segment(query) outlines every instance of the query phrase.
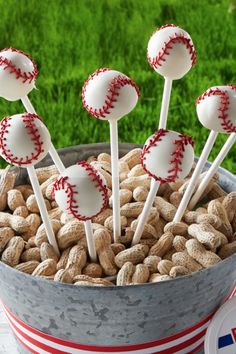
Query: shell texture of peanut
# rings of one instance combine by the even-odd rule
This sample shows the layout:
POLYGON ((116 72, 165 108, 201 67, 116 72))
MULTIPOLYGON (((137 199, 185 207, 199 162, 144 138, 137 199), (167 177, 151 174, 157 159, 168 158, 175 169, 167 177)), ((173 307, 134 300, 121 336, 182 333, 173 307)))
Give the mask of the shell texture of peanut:
MULTIPOLYGON (((182 196, 181 190, 188 179, 168 183, 163 185, 155 199, 154 205, 151 209, 139 244, 131 247, 132 239, 150 187, 150 178, 143 169, 141 163, 141 149, 134 149, 122 158, 120 165, 123 176, 120 180, 120 188, 122 233, 117 243, 112 243, 112 197, 109 206, 91 220, 98 257, 97 263, 89 261, 85 231, 83 222, 60 211, 53 198, 47 190, 51 186, 57 175, 57 171, 54 166, 36 169, 48 208, 51 215, 52 226, 57 239, 60 251, 60 258, 55 254, 52 248, 48 243, 44 226, 35 205, 33 192, 29 184, 14 187, 15 176, 12 172, 7 170, 6 175, 12 180, 3 179, 3 185, 0 189, 0 198, 3 208, 0 212, 0 257, 1 261, 19 271, 51 281, 63 282, 65 284, 100 286, 131 285, 152 282, 169 281, 174 278, 187 275, 215 265, 222 260, 236 253, 235 237, 236 227, 236 215, 235 211, 236 193, 226 194, 215 181, 214 186, 209 192, 209 196, 216 196, 215 200, 210 197, 208 204, 201 205, 195 210, 186 212, 182 221, 177 223, 172 222, 178 205, 175 196, 179 201, 182 196)), ((92 164, 102 170, 111 178, 110 167, 111 162, 109 154, 100 154, 98 158, 94 157, 90 159, 92 164)))

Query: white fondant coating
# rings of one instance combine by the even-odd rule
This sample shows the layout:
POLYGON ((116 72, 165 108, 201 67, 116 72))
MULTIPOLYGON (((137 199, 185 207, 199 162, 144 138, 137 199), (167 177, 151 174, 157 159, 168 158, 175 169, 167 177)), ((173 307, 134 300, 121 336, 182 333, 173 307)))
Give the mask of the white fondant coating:
MULTIPOLYGON (((170 163, 173 158, 173 154, 177 147, 175 141, 180 139, 180 133, 173 131, 168 131, 165 135, 161 137, 161 141, 157 141, 156 146, 150 146, 149 153, 145 153, 145 164, 146 170, 155 176, 162 179, 166 179, 170 177, 173 173, 168 172, 176 165, 174 163, 170 163)), ((181 170, 178 174, 178 179, 185 178, 190 171, 193 164, 194 158, 194 150, 191 144, 189 142, 184 148, 183 156, 181 159, 181 170)), ((150 141, 155 137, 155 133, 154 135, 150 136, 145 143, 146 147, 150 145, 150 141)))
MULTIPOLYGON (((105 104, 108 95, 110 95, 109 91, 109 87, 111 84, 113 79, 122 76, 129 79, 128 77, 120 72, 113 70, 109 70, 107 71, 101 72, 97 75, 95 75, 87 82, 86 87, 84 93, 84 97, 86 104, 94 110, 97 109, 97 110, 102 109, 105 104)), ((109 112, 111 112, 104 117, 98 117, 103 120, 119 119, 128 114, 136 106, 138 99, 138 95, 136 89, 130 84, 126 84, 118 90, 119 95, 115 96, 116 102, 113 102, 112 106, 114 107, 109 109, 109 112)))
MULTIPOLYGON (((101 211, 104 205, 104 201, 102 193, 96 185, 97 184, 93 181, 93 177, 89 176, 90 171, 87 171, 85 167, 80 165, 73 165, 66 169, 58 178, 58 180, 62 177, 69 177, 66 181, 64 190, 61 186, 59 190, 54 190, 55 195, 55 199, 59 206, 61 210, 67 213, 70 213, 70 205, 65 191, 67 187, 67 184, 73 185, 73 192, 74 190, 73 198, 78 206, 77 213, 86 218, 90 219, 101 211)), ((103 185, 106 186, 105 181, 102 175, 97 172, 102 181, 103 185)))
MULTIPOLYGON (((222 125, 222 120, 220 117, 221 113, 222 112, 218 110, 223 107, 222 100, 222 96, 218 94, 216 95, 206 96, 198 102, 196 106, 198 118, 201 123, 204 127, 208 129, 213 130, 219 133, 231 133, 226 131, 222 125)), ((214 90, 218 89, 222 91, 222 92, 226 92, 229 98, 229 103, 225 112, 227 116, 228 121, 233 124, 236 130, 236 90, 229 86, 215 86, 210 88, 206 91, 206 95, 210 90, 214 90)))
MULTIPOLYGON (((165 77, 173 80, 182 78, 192 67, 191 53, 190 55, 189 50, 184 43, 180 42, 170 44, 172 48, 167 50, 168 54, 164 54, 165 61, 161 61, 161 66, 153 67, 156 72, 165 77)), ((184 35, 184 37, 191 40, 191 45, 193 45, 190 35, 185 31, 178 27, 173 27, 169 26, 156 31, 151 37, 148 43, 147 51, 149 59, 153 60, 157 57, 163 53, 163 49, 165 45, 170 39, 170 37, 177 35, 184 35)))
MULTIPOLYGON (((30 82, 29 81, 23 82, 22 78, 17 78, 15 72, 11 73, 11 69, 9 68, 6 69, 3 63, 0 67, 0 96, 9 101, 15 101, 20 99, 25 96, 35 88, 35 79, 30 82)), ((14 51, 9 50, 0 52, 0 57, 5 58, 11 61, 17 68, 21 69, 21 71, 26 73, 34 71, 34 66, 32 61, 25 55, 21 53, 14 51)))
POLYGON ((3 138, 6 145, 4 148, 0 145, 0 153, 3 158, 8 162, 14 165, 23 167, 27 167, 31 165, 34 165, 43 159, 47 154, 51 144, 51 140, 49 131, 41 120, 37 118, 31 118, 35 128, 37 131, 36 133, 39 137, 38 141, 42 143, 41 146, 42 150, 39 156, 36 151, 37 146, 34 140, 32 140, 33 136, 30 132, 30 129, 26 127, 27 123, 24 120, 24 115, 27 115, 27 113, 10 116, 8 121, 9 125, 5 131, 4 128, 3 120, 0 124, 0 135, 4 130, 3 138), (12 161, 16 156, 18 160, 23 159, 25 162, 27 156, 31 159, 33 157, 31 162, 26 164, 22 163, 22 164, 12 161), (7 157, 4 153, 4 150, 7 151, 7 157))

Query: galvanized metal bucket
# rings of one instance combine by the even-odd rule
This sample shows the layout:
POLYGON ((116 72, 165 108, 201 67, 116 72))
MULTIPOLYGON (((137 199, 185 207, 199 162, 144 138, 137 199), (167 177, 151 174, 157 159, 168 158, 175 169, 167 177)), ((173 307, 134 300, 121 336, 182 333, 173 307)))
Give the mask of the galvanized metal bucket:
MULTIPOLYGON (((157 353, 157 347, 148 345, 153 342, 161 344, 161 339, 172 336, 171 338, 175 340, 177 334, 197 324, 205 319, 216 310, 230 292, 233 286, 236 275, 236 254, 211 268, 186 276, 180 277, 170 281, 131 286, 100 288, 68 285, 36 278, 17 271, 0 262, 0 297, 2 301, 13 315, 27 325, 42 332, 63 340, 81 344, 81 353, 100 352, 157 353)), ((93 144, 67 148, 60 151, 64 163, 68 166, 91 155, 96 155, 101 152, 109 151, 109 144, 93 144)), ((236 190, 236 177, 223 169, 219 169, 221 186, 228 192, 236 190)), ((120 150, 121 156, 138 145, 126 144, 120 144, 120 150)), ((25 171, 21 170, 18 182, 26 181, 25 171)), ((20 343, 21 353, 30 353, 20 343)), ((42 164, 46 165, 51 163, 50 159, 45 159, 42 164)), ((180 353, 191 353, 183 349, 180 353)), ((164 349, 159 353, 165 353, 164 349)), ((54 353, 60 353, 59 349, 54 353)), ((204 351, 200 349, 199 353, 204 351)))

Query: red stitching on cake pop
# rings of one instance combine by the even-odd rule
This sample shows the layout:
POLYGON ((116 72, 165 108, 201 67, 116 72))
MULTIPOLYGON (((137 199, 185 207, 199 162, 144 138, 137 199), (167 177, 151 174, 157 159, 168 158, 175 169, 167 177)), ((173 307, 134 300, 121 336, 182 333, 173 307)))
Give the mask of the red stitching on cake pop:
POLYGON ((27 165, 31 164, 33 161, 37 161, 40 154, 44 152, 42 147, 43 143, 40 139, 41 138, 38 132, 38 130, 34 122, 34 119, 38 119, 41 120, 39 116, 35 114, 30 113, 26 113, 21 116, 22 120, 25 124, 25 127, 31 137, 31 139, 34 143, 35 148, 35 152, 31 152, 31 156, 26 155, 23 159, 23 157, 19 158, 12 153, 10 149, 7 148, 7 135, 9 132, 8 128, 12 126, 10 122, 12 118, 11 116, 6 117, 1 121, 0 126, 0 143, 1 153, 4 158, 9 162, 18 166, 27 165))
MULTIPOLYGON (((159 67, 163 65, 162 64, 161 62, 165 62, 166 60, 166 56, 170 55, 169 49, 170 51, 173 47, 172 44, 181 43, 185 45, 189 52, 191 58, 192 66, 193 67, 196 63, 196 51, 192 41, 191 38, 189 38, 185 37, 184 33, 179 34, 175 33, 174 35, 170 36, 168 41, 163 43, 164 44, 160 51, 155 58, 151 58, 148 54, 148 51, 147 54, 147 58, 150 65, 154 69, 159 67)), ((154 34, 163 29, 169 27, 174 27, 178 28, 178 27, 172 24, 167 24, 157 29, 154 33, 154 34)))
POLYGON ((168 130, 160 129, 161 130, 157 130, 154 134, 155 136, 149 140, 148 145, 145 145, 142 151, 141 156, 141 161, 143 169, 147 172, 147 174, 162 184, 164 183, 168 183, 173 182, 178 178, 179 174, 182 170, 181 169, 182 160, 184 151, 184 147, 189 144, 193 145, 194 144, 192 138, 188 136, 184 135, 179 135, 179 139, 175 140, 174 143, 177 147, 175 151, 172 154, 172 158, 170 162, 171 166, 173 163, 174 165, 168 172, 168 173, 172 173, 171 175, 164 179, 160 177, 158 177, 153 174, 147 169, 145 161, 146 161, 146 154, 150 153, 151 146, 152 147, 157 146, 158 142, 162 141, 162 137, 167 136, 165 135, 169 132, 168 130))
POLYGON ((23 83, 29 82, 28 83, 30 84, 37 77, 38 73, 37 65, 34 61, 29 55, 22 51, 14 48, 6 48, 0 51, 0 65, 0 66, 4 66, 4 70, 10 69, 10 74, 14 74, 16 75, 16 79, 21 79, 23 83), (32 72, 24 72, 19 68, 16 67, 12 61, 2 56, 1 55, 4 51, 8 51, 15 52, 25 55, 32 63, 34 68, 32 72))
POLYGON ((101 178, 95 169, 89 164, 85 161, 82 161, 77 164, 84 167, 90 177, 92 177, 92 180, 95 184, 101 194, 103 199, 103 203, 102 207, 99 212, 91 217, 82 216, 79 212, 79 207, 78 203, 74 198, 74 194, 78 194, 78 191, 76 191, 76 185, 73 185, 68 182, 68 177, 61 177, 54 183, 53 188, 52 195, 55 195, 55 191, 64 190, 67 197, 67 202, 68 206, 67 208, 68 212, 78 219, 84 221, 90 220, 94 217, 98 216, 103 210, 105 210, 108 204, 108 191, 101 178))
POLYGON ((109 83, 108 92, 105 99, 104 105, 100 108, 99 109, 95 108, 95 109, 87 104, 85 97, 85 93, 88 85, 91 80, 92 80, 101 73, 112 70, 108 68, 102 68, 97 70, 92 74, 89 77, 85 82, 82 89, 82 101, 83 105, 90 115, 95 117, 99 119, 100 118, 104 118, 111 113, 110 109, 114 108, 114 103, 117 102, 117 98, 119 95, 119 90, 126 85, 131 85, 136 91, 138 95, 139 96, 140 96, 140 92, 138 87, 137 86, 134 81, 124 75, 118 75, 117 77, 113 78, 111 82, 109 83))
POLYGON ((151 147, 153 147, 157 146, 158 142, 162 141, 162 137, 166 136, 166 135, 168 132, 168 130, 163 129, 159 129, 154 133, 153 137, 149 140, 148 145, 145 144, 142 151, 141 156, 141 163, 143 168, 147 173, 150 176, 161 183, 165 183, 165 180, 159 177, 157 177, 148 170, 146 166, 146 154, 149 154, 150 152, 151 147))
POLYGON ((75 190, 76 186, 77 185, 72 185, 72 184, 68 182, 68 176, 64 176, 66 177, 61 177, 54 183, 52 192, 52 196, 55 196, 55 191, 58 191, 63 190, 66 195, 67 199, 67 208, 66 208, 70 214, 79 219, 85 221, 89 219, 84 217, 78 213, 79 206, 74 198, 74 195, 79 193, 75 190))
POLYGON ((108 203, 108 190, 97 170, 91 165, 86 161, 81 161, 77 164, 83 166, 88 173, 89 176, 92 177, 92 181, 95 182, 95 186, 97 187, 99 191, 102 195, 103 201, 103 205, 101 211, 94 216, 94 217, 96 216, 107 207, 108 203))
POLYGON ((162 29, 169 27, 178 27, 174 24, 164 24, 166 25, 162 25, 162 26, 155 30, 153 34, 162 29))
POLYGON ((185 146, 189 145, 194 146, 194 143, 192 137, 184 135, 179 135, 179 139, 175 140, 174 143, 177 147, 175 151, 172 154, 172 159, 169 164, 174 164, 173 168, 172 168, 167 172, 173 174, 168 177, 167 182, 172 182, 176 181, 179 177, 180 172, 182 172, 181 164, 182 166, 182 160, 184 156, 185 146))
MULTIPOLYGON (((214 88, 216 89, 210 89, 205 92, 200 96, 196 99, 196 104, 199 104, 208 97, 214 96, 216 95, 220 96, 220 106, 218 109, 219 113, 218 117, 220 120, 221 125, 225 132, 230 133, 236 132, 236 126, 231 122, 229 118, 229 114, 226 112, 228 111, 230 102, 228 92, 218 88, 214 88)), ((227 87, 229 87, 234 90, 236 90, 236 86, 234 85, 227 85, 227 87)))

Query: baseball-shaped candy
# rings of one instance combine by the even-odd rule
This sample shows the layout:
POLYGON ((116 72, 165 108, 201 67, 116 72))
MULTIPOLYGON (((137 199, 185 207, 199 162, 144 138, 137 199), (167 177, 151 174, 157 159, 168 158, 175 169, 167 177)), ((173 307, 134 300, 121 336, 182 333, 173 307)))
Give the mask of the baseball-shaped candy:
POLYGON ((152 136, 148 138, 144 146, 141 157, 142 165, 146 172, 157 181, 163 183, 172 182, 187 176, 191 169, 194 159, 193 141, 191 137, 178 133, 178 132, 161 129, 155 132, 152 136))
POLYGON ((229 133, 236 132, 236 86, 230 85, 226 86, 219 86, 210 88, 199 97, 196 102, 196 106, 198 117, 202 125, 207 128, 216 132, 221 133, 229 133))
POLYGON ((191 68, 195 64, 196 60, 196 52, 192 40, 190 36, 187 32, 180 28, 172 24, 168 24, 159 28, 151 37, 148 43, 147 51, 147 55, 150 66, 157 72, 166 78, 172 79, 173 80, 182 78, 191 68))
POLYGON ((12 48, 0 50, 0 96, 10 101, 15 101, 20 99, 27 95, 35 86, 35 81, 38 74, 37 66, 31 58, 27 54, 22 51, 12 48))
POLYGON ((70 214, 76 218, 83 221, 89 220, 100 213, 108 205, 108 193, 104 179, 91 165, 84 161, 82 161, 75 165, 69 167, 60 175, 54 185, 53 193, 58 204, 61 210, 70 214))
POLYGON ((82 91, 82 102, 89 114, 97 118, 105 120, 116 120, 128 114, 136 106, 140 93, 136 84, 128 77, 120 72, 106 68, 96 70, 88 79, 84 84, 82 91))
POLYGON ((26 113, 5 117, 0 123, 0 155, 9 163, 17 166, 28 167, 34 165, 45 157, 51 145, 51 138, 48 130, 41 120, 36 114, 26 113))

